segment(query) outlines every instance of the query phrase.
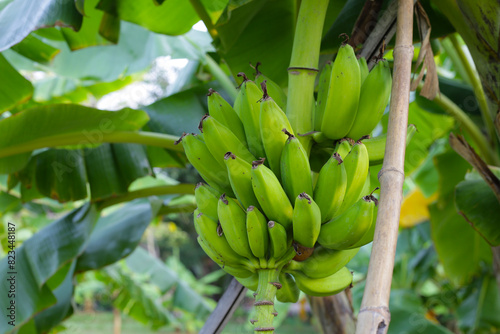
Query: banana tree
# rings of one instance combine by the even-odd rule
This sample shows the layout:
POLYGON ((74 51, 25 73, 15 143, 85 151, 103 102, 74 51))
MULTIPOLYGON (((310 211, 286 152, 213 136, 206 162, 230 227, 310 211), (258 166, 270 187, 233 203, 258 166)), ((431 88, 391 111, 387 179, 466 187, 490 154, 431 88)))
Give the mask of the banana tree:
MULTIPOLYGON (((0 172, 5 175, 1 182, 2 207, 5 212, 18 212, 21 205, 36 213, 51 207, 70 211, 20 244, 7 243, 11 226, 6 220, 2 243, 5 255, 10 250, 16 250, 18 299, 15 328, 2 322, 2 333, 18 329, 45 332, 71 314, 72 279, 76 273, 103 267, 131 254, 148 223, 157 215, 194 209, 193 203, 170 204, 171 195, 194 194, 194 184, 153 182, 145 187, 135 188, 136 180, 157 174, 159 168, 185 166, 187 162, 182 146, 174 144, 183 132, 196 132, 198 121, 207 111, 204 95, 211 86, 232 103, 236 95, 237 73, 253 71, 248 64, 261 62, 261 72, 288 91, 287 111, 293 129, 299 133, 307 132, 311 126, 300 111, 315 102, 315 75, 338 50, 343 41, 337 37, 342 33, 353 34, 353 43, 362 53, 371 44, 378 45, 387 31, 368 34, 389 10, 389 1, 323 1, 319 15, 300 16, 300 9, 311 1, 192 1, 109 0, 65 1, 45 0, 33 5, 27 0, 18 0, 0 5, 1 49, 0 124, 0 172), (95 109, 95 101, 104 95, 134 82, 157 56, 190 59, 179 85, 155 102, 132 109, 110 111, 95 109), (193 76, 202 66, 216 81, 208 85, 193 76), (118 210, 114 221, 100 215, 116 205, 131 202, 118 210), (189 29, 202 19, 213 41, 205 35, 189 29), (34 80, 40 70, 51 74, 42 80, 34 80), (288 67, 302 68, 299 75, 289 75, 288 67)), ((488 73, 496 73, 495 62, 482 62, 492 47, 490 30, 480 27, 481 4, 463 1, 444 3, 421 1, 431 27, 427 35, 413 37, 416 43, 421 40, 421 50, 429 51, 430 41, 442 41, 443 52, 435 58, 441 68, 457 72, 454 80, 439 76, 441 92, 432 102, 417 96, 410 106, 409 122, 417 125, 418 131, 407 148, 404 171, 411 181, 405 185, 412 189, 421 188, 427 197, 438 196, 437 202, 430 205, 431 236, 446 275, 457 286, 464 286, 478 273, 483 263, 491 263, 491 246, 498 246, 498 228, 494 225, 498 204, 490 189, 496 185, 494 168, 474 166, 480 173, 475 172, 440 140, 456 129, 462 130, 469 145, 462 152, 478 151, 479 161, 498 166, 498 139, 494 136, 496 88, 488 73), (464 53, 465 46, 457 35, 436 40, 457 30, 471 51, 480 79, 464 53), (479 210, 469 193, 478 191, 484 199, 479 210), (477 176, 486 174, 491 169, 489 184, 477 176), (479 43, 471 31, 482 32, 479 43), (461 213, 478 233, 466 225, 461 213), (472 100, 480 108, 468 108, 472 100), (456 238, 464 241, 457 247, 456 238)), ((171 316, 152 301, 150 310, 156 310, 150 320, 157 326, 171 320, 171 316)), ((118 281, 133 284, 128 274, 115 267, 107 273, 118 281)), ((187 309, 203 316, 209 308, 201 298, 187 309)), ((191 290, 172 278, 180 295, 195 296, 191 290)), ((487 12, 493 14, 487 23, 495 27, 498 6, 492 4, 487 12)), ((370 167, 372 184, 376 184, 380 166, 370 167)), ((9 260, 7 256, 0 261, 3 275, 7 275, 9 260)), ((124 291, 120 306, 134 298, 124 291)), ((305 137, 299 137, 303 145, 311 148, 313 142, 305 137)), ((381 122, 383 134, 387 131, 387 116, 381 122)), ((7 310, 9 301, 2 299, 1 308, 7 310)), ((164 293, 174 284, 159 287, 164 293)), ((485 284, 482 291, 491 291, 491 284, 485 284)), ((15 221, 16 217, 6 213, 5 217, 15 221)), ((312 148, 311 159, 318 156, 312 148)), ((386 41, 389 51, 394 44, 386 41)), ((419 68, 419 58, 413 64, 419 68)))

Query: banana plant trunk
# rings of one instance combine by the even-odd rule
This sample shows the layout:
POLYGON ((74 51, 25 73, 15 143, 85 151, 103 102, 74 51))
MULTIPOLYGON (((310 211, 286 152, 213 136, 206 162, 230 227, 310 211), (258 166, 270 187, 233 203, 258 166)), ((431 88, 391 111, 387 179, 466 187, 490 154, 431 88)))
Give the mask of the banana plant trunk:
POLYGON ((324 297, 309 297, 309 302, 311 306, 313 313, 317 318, 321 326, 322 332, 325 334, 355 334, 356 319, 353 312, 350 288, 336 295, 324 297))

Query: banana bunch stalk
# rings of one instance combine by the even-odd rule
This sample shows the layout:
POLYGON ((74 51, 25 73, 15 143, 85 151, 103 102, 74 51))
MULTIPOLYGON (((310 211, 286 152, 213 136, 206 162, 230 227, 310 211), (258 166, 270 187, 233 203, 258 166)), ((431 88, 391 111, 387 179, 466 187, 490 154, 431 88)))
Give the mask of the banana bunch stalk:
POLYGON ((238 75, 244 79, 233 107, 211 88, 207 94, 209 114, 200 121, 199 134, 185 134, 180 138, 188 159, 206 182, 196 185, 195 194, 198 207, 194 214, 194 222, 200 245, 210 258, 247 288, 256 291, 252 323, 257 333, 273 333, 273 319, 277 315, 274 305, 275 298, 283 302, 297 302, 300 291, 312 296, 325 296, 337 293, 352 285, 352 275, 346 266, 362 246, 372 241, 376 215, 377 200, 369 191, 370 152, 375 152, 374 161, 383 158, 384 138, 366 139, 379 121, 388 102, 391 76, 388 65, 381 60, 370 73, 364 59, 357 60, 350 45, 341 46, 335 61, 328 64, 320 75, 317 104, 311 116, 315 129, 313 137, 318 142, 312 152, 323 152, 327 157, 309 156, 291 126, 283 109, 286 105, 286 97, 282 89, 259 71, 257 66, 256 82, 249 80, 243 72, 238 75), (311 170, 313 160, 316 167, 317 173, 311 170))

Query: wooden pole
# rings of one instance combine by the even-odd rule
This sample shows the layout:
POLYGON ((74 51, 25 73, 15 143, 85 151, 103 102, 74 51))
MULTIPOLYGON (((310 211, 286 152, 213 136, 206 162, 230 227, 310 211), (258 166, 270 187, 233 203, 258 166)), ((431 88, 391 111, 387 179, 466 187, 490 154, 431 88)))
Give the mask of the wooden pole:
POLYGON ((390 107, 387 142, 383 166, 378 176, 381 186, 381 195, 373 245, 362 303, 358 318, 356 334, 381 334, 386 333, 390 321, 389 300, 396 248, 404 178, 404 158, 405 154, 411 72, 411 64, 413 56, 413 0, 399 0, 396 35, 396 44, 394 50, 394 72, 390 107))
POLYGON ((227 323, 241 302, 245 295, 247 289, 240 284, 234 277, 219 301, 215 309, 209 317, 200 331, 199 334, 216 334, 221 333, 227 323))

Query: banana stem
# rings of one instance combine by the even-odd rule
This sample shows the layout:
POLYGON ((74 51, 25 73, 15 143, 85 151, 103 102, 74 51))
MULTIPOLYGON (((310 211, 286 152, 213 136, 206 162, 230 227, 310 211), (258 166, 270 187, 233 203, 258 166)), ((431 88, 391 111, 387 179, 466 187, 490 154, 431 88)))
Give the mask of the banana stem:
POLYGON ((234 83, 231 80, 213 58, 212 58, 206 53, 205 58, 208 67, 211 73, 219 82, 226 92, 234 101, 238 93, 234 83))
MULTIPOLYGON (((290 64, 288 71, 289 75, 287 105, 286 113, 295 134, 302 134, 313 130, 314 92, 315 79, 318 72, 318 61, 324 21, 329 0, 302 0, 299 11, 296 28, 290 64)), ((298 137, 308 154, 312 145, 311 136, 299 137, 298 137)))
POLYGON ((110 206, 121 203, 130 201, 134 199, 142 198, 152 196, 158 196, 172 194, 194 194, 194 184, 184 183, 180 183, 182 184, 150 187, 128 192, 128 193, 97 202, 97 206, 99 210, 101 210, 110 206))
MULTIPOLYGON (((458 122, 460 127, 469 135, 477 147, 483 158, 487 164, 499 166, 500 164, 499 158, 494 149, 490 146, 480 130, 463 110, 447 97, 441 93, 436 96, 433 101, 458 122)), ((422 82, 417 86, 417 91, 421 90, 423 84, 422 82)))
POLYGON ((34 140, 20 144, 14 145, 0 149, 0 158, 33 151, 37 149, 49 147, 57 147, 73 145, 92 145, 104 143, 134 143, 155 146, 179 152, 183 151, 182 145, 174 145, 179 137, 160 133, 137 131, 139 132, 125 131, 117 131, 115 132, 99 134, 99 138, 90 138, 83 132, 77 132, 68 134, 56 135, 34 140))
POLYGON ((279 269, 274 269, 263 269, 258 271, 259 281, 256 293, 256 301, 254 305, 256 317, 252 322, 255 326, 254 330, 255 334, 274 334, 274 329, 273 324, 274 318, 277 314, 274 308, 274 303, 277 290, 277 284, 273 284, 278 282, 279 269))
POLYGON ((463 50, 458 37, 456 33, 450 35, 449 38, 467 75, 469 83, 471 84, 472 88, 478 102, 483 121, 485 123, 491 142, 493 145, 496 143, 495 139, 496 135, 495 128, 492 120, 494 116, 490 113, 484 91, 478 75, 476 71, 467 57, 463 50))

